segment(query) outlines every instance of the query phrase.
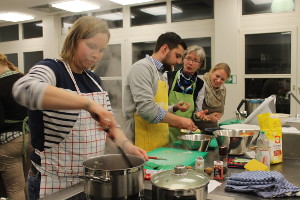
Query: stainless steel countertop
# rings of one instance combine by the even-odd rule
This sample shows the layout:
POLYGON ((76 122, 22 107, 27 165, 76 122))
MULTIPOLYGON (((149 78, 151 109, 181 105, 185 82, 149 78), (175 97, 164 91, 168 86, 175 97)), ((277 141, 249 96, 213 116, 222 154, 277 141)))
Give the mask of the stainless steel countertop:
MULTIPOLYGON (((285 158, 283 163, 271 165, 271 171, 277 171, 283 174, 286 179, 293 184, 300 187, 300 159, 295 159, 285 158)), ((234 200, 232 199, 241 200, 250 200, 254 199, 259 200, 263 200, 263 199, 254 194, 244 193, 226 192, 224 189, 224 179, 222 185, 218 187, 210 193, 208 195, 208 199, 213 200, 218 200, 223 199, 234 200)), ((43 198, 43 200, 61 200, 66 199, 70 197, 83 191, 83 181, 77 184, 65 189, 43 198)), ((213 167, 213 161, 217 159, 218 150, 210 151, 208 155, 205 159, 205 166, 208 167, 208 166, 213 167)), ((232 173, 236 173, 244 171, 244 169, 228 168, 228 177, 232 173)), ((151 190, 151 185, 150 181, 145 181, 145 190, 151 190)), ((275 198, 278 200, 291 200, 300 199, 300 198, 290 197, 292 198, 275 198)), ((213 175, 211 175, 211 179, 213 179, 213 175)))

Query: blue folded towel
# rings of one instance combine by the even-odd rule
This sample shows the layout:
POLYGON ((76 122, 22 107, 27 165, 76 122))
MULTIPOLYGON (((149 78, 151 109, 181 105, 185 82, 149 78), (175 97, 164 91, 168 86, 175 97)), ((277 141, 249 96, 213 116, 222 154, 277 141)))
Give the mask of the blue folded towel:
POLYGON ((288 182, 281 173, 274 171, 247 171, 240 173, 233 173, 227 180, 225 186, 225 191, 248 192, 254 192, 258 195, 265 198, 283 197, 290 196, 300 196, 300 188, 288 182))

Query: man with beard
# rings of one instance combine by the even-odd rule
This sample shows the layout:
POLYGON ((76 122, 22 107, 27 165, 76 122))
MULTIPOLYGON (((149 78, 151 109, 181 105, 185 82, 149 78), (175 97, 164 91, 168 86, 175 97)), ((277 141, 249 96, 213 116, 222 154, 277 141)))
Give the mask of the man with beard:
MULTIPOLYGON (((167 32, 158 37, 153 54, 150 57, 149 55, 133 64, 133 66, 127 76, 125 83, 123 103, 123 111, 126 120, 125 129, 126 136, 133 141, 135 145, 147 151, 150 151, 159 147, 168 145, 169 139, 169 131, 168 126, 176 127, 181 129, 196 130, 197 128, 191 119, 186 118, 175 115, 168 111, 168 84, 162 74, 166 71, 171 71, 173 66, 182 62, 184 51, 187 48, 185 43, 180 36, 173 32, 167 32)), ((169 109, 172 112, 179 110, 177 109, 183 110, 187 109, 180 103, 169 109)))

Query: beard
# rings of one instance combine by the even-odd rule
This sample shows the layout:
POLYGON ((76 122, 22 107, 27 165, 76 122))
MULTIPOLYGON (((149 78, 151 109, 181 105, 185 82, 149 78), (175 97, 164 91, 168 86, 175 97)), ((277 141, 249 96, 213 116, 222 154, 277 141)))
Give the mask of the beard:
POLYGON ((174 68, 172 64, 169 63, 169 60, 170 56, 168 52, 166 56, 162 61, 163 67, 164 67, 163 71, 173 71, 173 67, 174 68))

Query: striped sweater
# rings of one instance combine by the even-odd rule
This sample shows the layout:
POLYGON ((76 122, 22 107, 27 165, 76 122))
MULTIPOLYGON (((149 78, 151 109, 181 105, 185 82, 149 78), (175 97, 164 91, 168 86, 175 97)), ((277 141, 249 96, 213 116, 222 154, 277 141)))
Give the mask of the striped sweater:
MULTIPOLYGON (((20 79, 14 84, 13 91, 14 96, 17 102, 29 109, 28 113, 29 117, 29 124, 31 132, 31 140, 32 146, 42 152, 46 148, 50 148, 62 141, 66 135, 70 132, 76 121, 80 110, 42 110, 42 101, 44 90, 48 84, 76 93, 76 89, 74 84, 64 65, 60 60, 52 59, 44 59, 36 64, 24 77, 20 79)), ((83 93, 99 92, 100 90, 92 80, 88 77, 87 73, 97 82, 101 85, 101 80, 97 75, 90 71, 85 71, 85 73, 80 74, 72 73, 82 94, 83 93)), ((32 159, 39 163, 36 156, 32 156, 32 159)), ((111 109, 108 97, 107 98, 108 107, 111 109)))

